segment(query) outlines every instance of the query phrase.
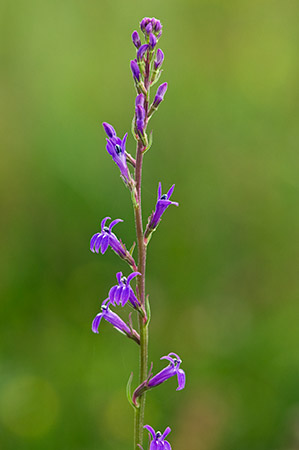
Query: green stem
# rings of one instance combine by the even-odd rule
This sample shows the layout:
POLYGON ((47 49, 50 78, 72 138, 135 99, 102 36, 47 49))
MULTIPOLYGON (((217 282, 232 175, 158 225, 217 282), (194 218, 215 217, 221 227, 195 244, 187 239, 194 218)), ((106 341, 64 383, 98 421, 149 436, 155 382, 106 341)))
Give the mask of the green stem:
MULTIPOLYGON (((136 194, 136 204, 134 209, 138 250, 138 270, 141 274, 137 280, 138 294, 142 309, 146 312, 145 301, 145 280, 146 258, 146 246, 144 240, 144 236, 142 220, 141 191, 143 153, 145 149, 141 139, 139 139, 137 145, 135 172, 136 194)), ((139 358, 139 382, 140 384, 148 377, 148 327, 146 323, 146 317, 139 316, 140 349, 139 358)), ((143 446, 143 437, 144 415, 146 399, 146 395, 144 392, 139 398, 139 407, 135 409, 134 428, 134 450, 140 450, 139 445, 143 446)), ((148 50, 145 65, 145 71, 144 84, 146 92, 144 105, 146 117, 145 124, 146 129, 148 118, 149 92, 150 84, 150 64, 151 56, 148 50)))
MULTIPOLYGON (((145 310, 145 279, 146 257, 146 249, 143 234, 141 199, 141 183, 142 173, 143 147, 141 141, 138 141, 135 174, 137 203, 134 209, 135 213, 136 233, 137 237, 138 255, 138 270, 141 274, 137 280, 138 296, 143 309, 145 310)), ((148 328, 143 317, 139 315, 140 350, 139 359, 139 382, 140 384, 147 378, 148 352, 148 328)), ((140 450, 137 444, 142 445, 143 441, 143 435, 144 415, 146 395, 144 394, 139 397, 139 407, 135 410, 134 429, 134 450, 140 450)))

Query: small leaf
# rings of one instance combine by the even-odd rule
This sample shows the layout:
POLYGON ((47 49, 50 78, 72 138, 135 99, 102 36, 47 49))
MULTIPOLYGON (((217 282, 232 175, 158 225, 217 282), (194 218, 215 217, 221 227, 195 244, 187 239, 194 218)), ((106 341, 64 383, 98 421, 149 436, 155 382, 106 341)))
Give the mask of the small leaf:
POLYGON ((133 136, 136 142, 138 142, 138 140, 136 136, 135 129, 135 114, 132 120, 131 129, 131 131, 133 136))
POLYGON ((152 82, 151 85, 152 86, 156 84, 160 78, 163 71, 163 69, 161 69, 156 76, 152 82))
POLYGON ((134 249, 135 249, 136 244, 135 240, 130 250, 129 249, 129 253, 131 254, 132 257, 133 253, 134 249))
POLYGON ((133 376, 133 372, 131 372, 130 376, 127 383, 126 389, 126 393, 128 401, 133 408, 136 409, 136 407, 133 402, 131 392, 131 387, 133 376))
POLYGON ((149 295, 147 295, 146 300, 146 313, 147 317, 146 326, 148 326, 151 318, 151 313, 149 299, 149 295))
POLYGON ((149 139, 148 144, 146 148, 143 152, 144 153, 145 153, 151 148, 153 141, 153 131, 151 131, 149 135, 149 139))

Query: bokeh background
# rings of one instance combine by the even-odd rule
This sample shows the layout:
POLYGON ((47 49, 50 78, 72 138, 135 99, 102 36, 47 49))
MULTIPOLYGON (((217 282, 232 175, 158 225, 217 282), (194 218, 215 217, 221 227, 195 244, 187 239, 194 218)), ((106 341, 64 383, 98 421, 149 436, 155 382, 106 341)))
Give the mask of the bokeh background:
MULTIPOLYGON (((171 0, 144 2, 137 1, 55 0, 0 1, 1 41, 1 224, 0 448, 4 450, 89 450, 132 449, 132 410, 126 401, 125 386, 131 370, 137 373, 137 347, 103 322, 98 336, 90 331, 91 322, 115 280, 116 271, 129 271, 111 250, 103 257, 89 252, 89 237, 98 230, 101 219, 106 215, 125 219, 115 230, 129 247, 135 238, 131 200, 119 177, 119 172, 106 152, 101 121, 111 122, 121 136, 130 129, 135 95, 128 61, 135 56, 130 36, 143 16, 156 16, 163 22, 164 30, 160 45, 166 54, 162 79, 170 84, 165 100, 152 122, 155 143, 145 159, 143 183, 144 222, 155 204, 157 184, 161 179, 165 192, 173 182, 177 184, 173 199, 180 203, 179 208, 169 208, 149 248, 147 287, 151 297, 150 356, 157 371, 164 367, 158 358, 173 350, 181 356, 187 376, 186 390, 177 393, 175 378, 148 394, 146 421, 156 429, 173 428, 169 438, 174 450, 299 450, 299 317, 298 290, 299 211, 298 207, 299 75, 299 3, 294 0, 171 0)), ((130 135, 127 148, 133 153, 134 141, 130 135)))

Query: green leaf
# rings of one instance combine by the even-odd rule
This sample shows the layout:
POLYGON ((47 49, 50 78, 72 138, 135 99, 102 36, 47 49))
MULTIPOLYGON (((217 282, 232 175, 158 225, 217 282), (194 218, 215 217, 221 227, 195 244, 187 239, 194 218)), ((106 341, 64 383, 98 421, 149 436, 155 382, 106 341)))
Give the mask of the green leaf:
POLYGON ((133 408, 136 409, 136 407, 133 402, 131 392, 131 387, 133 376, 133 372, 131 372, 130 376, 127 383, 126 389, 126 393, 128 401, 133 408))
POLYGON ((146 300, 146 311, 147 319, 146 326, 148 326, 151 318, 151 313, 149 299, 149 295, 147 295, 146 300))

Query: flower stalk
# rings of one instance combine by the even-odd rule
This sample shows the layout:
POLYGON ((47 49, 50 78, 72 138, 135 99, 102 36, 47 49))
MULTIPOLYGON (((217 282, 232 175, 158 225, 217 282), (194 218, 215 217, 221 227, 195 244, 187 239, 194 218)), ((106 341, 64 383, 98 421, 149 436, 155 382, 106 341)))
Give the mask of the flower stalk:
POLYGON ((92 236, 90 246, 91 252, 104 254, 109 246, 133 270, 128 276, 119 271, 116 275, 118 284, 111 287, 108 297, 101 305, 101 312, 93 319, 92 332, 98 333, 100 323, 103 318, 118 331, 138 344, 139 352, 139 383, 131 396, 132 373, 127 386, 127 399, 134 409, 134 450, 143 449, 143 437, 144 427, 148 430, 151 436, 150 449, 171 450, 170 443, 164 439, 171 430, 168 426, 163 434, 156 431, 149 425, 144 426, 146 392, 163 383, 174 375, 178 378, 178 390, 185 388, 185 372, 180 368, 181 360, 175 353, 170 353, 166 356, 161 358, 169 360, 169 365, 155 375, 152 374, 152 364, 148 372, 148 351, 150 310, 149 297, 146 293, 145 284, 147 247, 152 234, 157 228, 166 209, 171 205, 179 205, 169 199, 174 189, 174 184, 169 190, 167 194, 162 194, 162 187, 159 183, 156 207, 148 219, 146 229, 143 228, 142 209, 142 176, 144 155, 150 148, 152 144, 152 131, 147 138, 147 128, 150 117, 159 107, 164 98, 167 88, 167 82, 160 85, 150 106, 150 87, 157 82, 161 74, 161 66, 164 59, 164 55, 161 49, 157 48, 157 44, 162 32, 162 26, 160 21, 154 18, 144 18, 139 25, 146 41, 143 45, 136 29, 132 35, 132 41, 136 50, 136 58, 130 61, 130 65, 136 92, 134 117, 132 123, 132 132, 136 142, 136 153, 135 157, 126 151, 127 133, 123 139, 119 138, 113 126, 104 121, 103 125, 107 138, 106 150, 120 171, 120 175, 125 185, 130 190, 134 213, 138 259, 136 264, 133 254, 135 242, 129 252, 119 238, 113 233, 112 229, 121 219, 113 220, 108 227, 106 223, 109 217, 102 220, 101 225, 101 231, 92 236), (123 307, 128 303, 133 310, 126 321, 110 309, 110 306, 123 307), (132 313, 137 313, 138 330, 133 329, 132 313), (131 280, 136 277, 136 294, 130 284, 131 280), (134 177, 131 173, 133 167, 134 177), (131 171, 127 164, 131 165, 131 171))

